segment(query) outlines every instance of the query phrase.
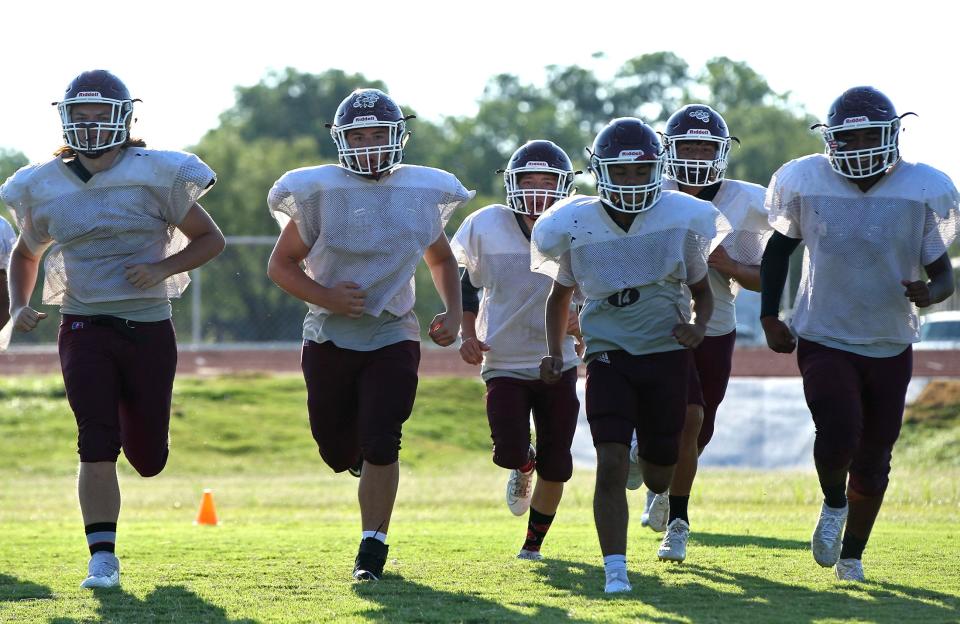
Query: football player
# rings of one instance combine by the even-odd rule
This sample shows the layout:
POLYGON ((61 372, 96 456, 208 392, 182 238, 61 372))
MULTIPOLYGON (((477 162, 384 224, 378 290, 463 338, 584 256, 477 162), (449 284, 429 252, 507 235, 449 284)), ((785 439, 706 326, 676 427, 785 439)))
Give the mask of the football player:
POLYGON ((43 304, 60 305, 59 353, 67 397, 78 423, 79 500, 91 557, 83 588, 117 587, 120 579, 115 547, 120 498, 115 464, 121 448, 130 464, 145 478, 159 474, 167 462, 171 394, 178 357, 169 299, 181 296, 189 281, 186 272, 211 260, 224 248, 224 237, 197 200, 216 182, 214 171, 190 153, 146 149, 144 141, 130 137, 134 101, 125 85, 109 71, 97 70, 82 73, 71 82, 58 106, 65 143, 50 161, 21 168, 2 185, 0 196, 14 214, 21 232, 9 265, 11 321, 17 331, 29 332, 48 316, 28 305, 45 251, 43 304))
POLYGON ((574 336, 579 332, 575 308, 571 310, 563 350, 564 366, 559 384, 548 386, 539 377, 539 362, 543 350, 544 308, 552 279, 530 270, 530 232, 537 218, 555 202, 572 194, 575 173, 568 155, 552 141, 538 140, 526 143, 515 151, 503 173, 507 204, 491 204, 469 215, 450 243, 464 271, 461 280, 463 307, 461 358, 469 364, 481 365, 481 376, 487 385, 486 404, 493 445, 493 463, 510 470, 505 502, 515 515, 522 516, 529 510, 527 536, 517 558, 541 560, 541 544, 554 519, 565 484, 572 475, 571 447, 580 407, 576 392, 578 360, 574 336), (532 411, 536 429, 536 447, 530 444, 530 415, 532 411), (539 476, 533 488, 534 470, 539 476))
POLYGON ((775 232, 763 254, 761 319, 768 344, 776 352, 791 353, 796 346, 805 396, 816 427, 814 460, 824 499, 811 542, 813 556, 820 566, 833 567, 840 580, 864 581, 862 556, 887 488, 892 448, 900 432, 907 386, 912 374, 912 343, 919 340, 917 310, 948 298, 955 286, 947 249, 956 238, 960 197, 949 177, 931 166, 901 160, 898 139, 902 117, 885 95, 873 87, 855 87, 844 92, 829 108, 826 124, 819 124, 826 146, 825 153, 796 159, 782 166, 771 180, 766 199, 775 232), (789 328, 779 317, 779 307, 788 267, 788 256, 802 240, 806 246, 801 280, 789 328))
MULTIPOLYGON (((12 252, 17 240, 17 236, 10 224, 5 218, 0 217, 0 327, 4 327, 9 320, 9 296, 7 282, 7 270, 12 252)), ((0 348, 5 348, 4 344, 0 348)))
MULTIPOLYGON (((541 379, 552 384, 559 381, 567 364, 563 350, 568 311, 575 287, 586 300, 580 316, 587 366, 586 410, 597 455, 594 515, 606 572, 605 592, 630 591, 626 568, 628 510, 625 490, 632 433, 636 430, 643 480, 654 493, 663 493, 669 487, 677 460, 685 415, 691 350, 702 342, 714 303, 707 275, 708 247, 717 234, 718 211, 709 203, 678 192, 661 190, 665 154, 656 133, 638 118, 618 118, 599 132, 589 153, 599 197, 575 197, 560 201, 537 220, 533 230, 532 268, 554 279, 546 305, 546 331, 548 355, 541 360, 541 379), (696 320, 690 323, 691 294, 696 320)), ((666 507, 651 512, 666 514, 666 507)))
MULTIPOLYGON (((667 527, 649 524, 649 510, 655 503, 653 494, 648 492, 647 509, 641 517, 641 524, 666 533, 658 551, 660 560, 681 561, 685 559, 690 526, 687 509, 699 457, 712 437, 717 409, 724 396, 730 375, 736 332, 735 299, 741 287, 756 291, 760 288, 759 266, 765 244, 772 231, 764 205, 765 189, 759 185, 724 178, 732 138, 723 117, 710 107, 703 105, 687 105, 678 110, 668 119, 664 135, 667 177, 663 189, 677 190, 712 203, 726 218, 732 229, 720 240, 708 259, 708 275, 714 299, 714 309, 703 341, 693 352, 694 360, 688 392, 688 404, 678 463, 669 492, 669 501, 656 501, 657 505, 668 504, 670 509, 667 527)), ((634 445, 631 449, 631 472, 627 487, 632 490, 640 486, 636 449, 634 445)))
POLYGON ((267 204, 283 228, 269 261, 268 275, 280 288, 309 304, 303 330, 302 367, 307 389, 310 426, 323 461, 336 472, 348 470, 360 477, 358 492, 363 532, 353 573, 357 580, 380 580, 388 550, 386 539, 399 481, 398 456, 402 426, 412 411, 418 379, 420 329, 414 307, 413 275, 418 262, 424 258, 447 310, 432 320, 429 332, 434 342, 445 347, 455 342, 462 314, 458 269, 443 228, 450 214, 473 197, 453 175, 437 169, 401 164, 409 119, 386 93, 370 88, 356 90, 341 102, 329 127, 339 155, 339 164, 307 167, 287 172, 270 190, 267 204))

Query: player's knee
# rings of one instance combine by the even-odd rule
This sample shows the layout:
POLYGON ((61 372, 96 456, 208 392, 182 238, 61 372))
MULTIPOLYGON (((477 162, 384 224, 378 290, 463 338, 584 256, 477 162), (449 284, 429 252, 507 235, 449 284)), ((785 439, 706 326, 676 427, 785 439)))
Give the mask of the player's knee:
POLYGON ((558 482, 568 482, 572 476, 573 468, 572 456, 568 451, 564 454, 545 454, 542 458, 538 456, 537 465, 537 471, 538 477, 547 481, 558 482))
POLYGON ((169 454, 168 449, 164 449, 162 452, 158 452, 147 454, 134 455, 128 454, 127 459, 141 477, 152 477, 160 474, 166 465, 169 454))
POLYGON ((658 466, 671 466, 676 464, 679 456, 680 440, 680 435, 655 435, 649 437, 644 444, 639 450, 639 456, 646 462, 658 466))
POLYGON ((361 445, 361 450, 364 460, 374 465, 383 466, 390 465, 397 462, 399 457, 400 440, 391 436, 379 436, 366 442, 361 445))
POLYGON ((497 466, 507 469, 516 469, 521 467, 528 463, 529 459, 529 443, 521 445, 500 442, 494 445, 493 454, 493 461, 497 466))

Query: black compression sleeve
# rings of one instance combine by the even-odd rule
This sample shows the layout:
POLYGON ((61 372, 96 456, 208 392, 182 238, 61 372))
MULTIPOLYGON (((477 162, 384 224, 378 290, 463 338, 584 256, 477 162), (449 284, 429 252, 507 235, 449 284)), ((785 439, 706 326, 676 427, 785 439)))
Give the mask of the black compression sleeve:
POLYGON ((789 270, 790 256, 800 243, 801 239, 791 238, 775 231, 765 248, 761 264, 761 307, 760 314, 761 318, 769 316, 778 316, 783 291, 789 270))
POLYGON ((471 312, 478 315, 479 309, 479 294, 480 289, 472 284, 467 270, 463 269, 460 282, 461 284, 462 306, 464 312, 471 312))

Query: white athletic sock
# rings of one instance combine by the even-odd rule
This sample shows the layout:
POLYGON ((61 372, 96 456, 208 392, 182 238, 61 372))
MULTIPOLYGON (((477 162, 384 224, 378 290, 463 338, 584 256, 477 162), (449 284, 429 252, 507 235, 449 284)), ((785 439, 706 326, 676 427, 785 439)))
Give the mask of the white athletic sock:
POLYGON ((386 544, 387 535, 385 532, 373 531, 362 531, 362 539, 373 538, 379 541, 384 544, 386 544))
POLYGON ((609 574, 613 572, 622 570, 626 572, 626 556, 622 554, 616 554, 612 555, 608 555, 603 557, 605 573, 609 574))

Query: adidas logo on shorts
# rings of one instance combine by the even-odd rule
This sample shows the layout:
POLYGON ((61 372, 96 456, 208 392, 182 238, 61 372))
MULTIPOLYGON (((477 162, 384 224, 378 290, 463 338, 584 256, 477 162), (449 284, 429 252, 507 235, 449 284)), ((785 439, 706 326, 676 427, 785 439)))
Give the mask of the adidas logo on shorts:
POLYGON ((597 358, 598 361, 606 364, 610 364, 610 359, 608 353, 609 352, 602 352, 597 358))

